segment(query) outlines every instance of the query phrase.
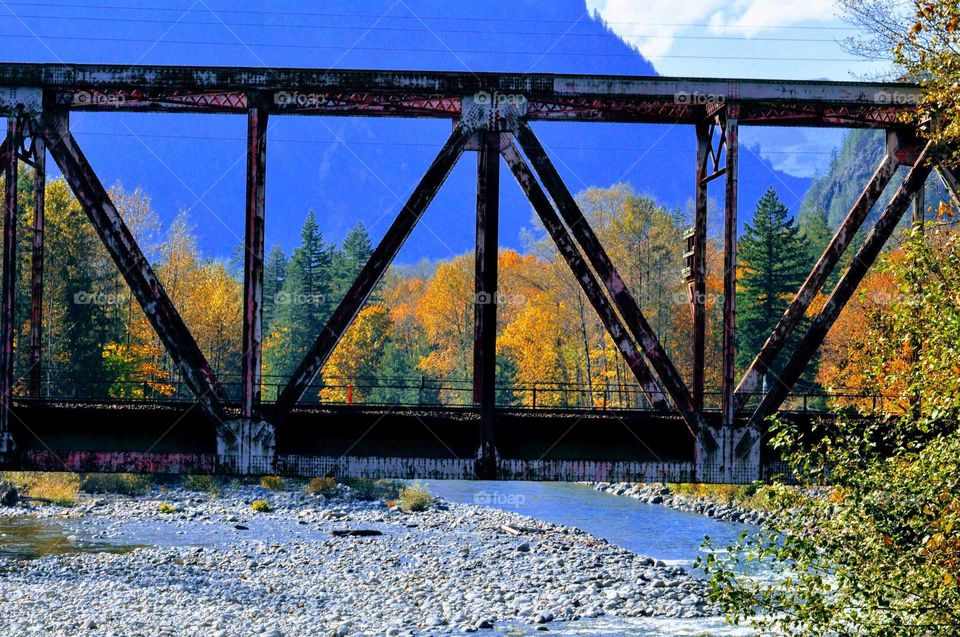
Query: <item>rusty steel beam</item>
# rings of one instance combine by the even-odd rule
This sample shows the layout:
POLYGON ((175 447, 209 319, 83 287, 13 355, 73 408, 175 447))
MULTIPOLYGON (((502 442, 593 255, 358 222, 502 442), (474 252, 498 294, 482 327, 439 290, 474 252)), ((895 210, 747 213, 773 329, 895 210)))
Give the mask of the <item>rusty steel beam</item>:
POLYGON ((248 111, 246 197, 244 249, 244 302, 241 383, 241 418, 251 418, 260 403, 262 355, 263 318, 265 203, 267 111, 255 104, 248 111))
POLYGON ((481 410, 478 473, 481 477, 494 477, 496 472, 495 422, 496 406, 496 359, 498 267, 499 185, 500 132, 496 131, 481 131, 477 162, 476 236, 473 356, 473 403, 481 410))
POLYGON ((737 408, 744 407, 751 393, 755 392, 786 343, 790 335, 803 318, 810 304, 818 294, 858 232, 867 216, 896 172, 899 162, 889 153, 881 160, 871 178, 853 205, 826 248, 746 372, 736 390, 735 403, 737 408))
POLYGON ((662 387, 656 382, 635 343, 623 325, 557 213, 518 150, 511 144, 501 150, 504 159, 570 269, 647 398, 656 409, 667 410, 669 405, 662 387))
POLYGON ((704 121, 696 125, 697 143, 695 185, 695 208, 693 254, 693 266, 691 292, 692 326, 692 396, 695 408, 699 411, 703 411, 704 403, 706 332, 706 257, 707 225, 707 162, 711 144, 710 127, 704 121))
POLYGON ((936 172, 949 193, 955 205, 960 206, 960 176, 954 167, 938 164, 936 167, 936 172))
MULTIPOLYGON (((735 99, 742 103, 741 124, 888 128, 915 109, 920 89, 912 84, 738 79, 673 78, 657 76, 638 76, 295 69, 102 65, 20 64, 0 64, 0 87, 42 89, 46 94, 46 103, 57 108, 81 110, 244 112, 243 94, 260 90, 275 98, 269 101, 269 111, 322 115, 449 117, 457 115, 460 97, 479 93, 521 95, 528 101, 529 120, 695 123, 702 117, 702 104, 735 99)), ((8 104, 0 93, 0 114, 7 114, 8 104)))
POLYGON ((44 243, 46 164, 46 150, 42 136, 33 131, 32 145, 34 170, 33 191, 34 200, 33 223, 31 242, 31 278, 30 295, 31 303, 29 355, 28 392, 31 397, 36 398, 40 397, 42 377, 42 317, 43 295, 44 243))
POLYGON ((126 224, 70 132, 68 122, 61 115, 48 113, 32 124, 45 140, 47 148, 106 248, 172 359, 179 368, 185 382, 196 395, 199 405, 217 430, 231 435, 225 424, 224 404, 227 400, 226 394, 196 342, 180 316, 126 224))
POLYGON ((852 262, 835 287, 823 308, 808 328, 783 370, 771 383, 770 387, 750 419, 751 426, 758 426, 779 408, 821 344, 832 326, 852 296, 891 235, 916 194, 923 186, 932 169, 930 163, 932 146, 928 143, 857 252, 852 262))
POLYGON ((429 167, 409 198, 338 306, 279 396, 276 404, 275 413, 278 420, 282 420, 300 399, 321 369, 348 327, 365 302, 408 237, 461 155, 470 133, 464 126, 457 126, 429 167))
POLYGON ((8 117, 7 122, 6 141, 3 164, 5 183, 3 221, 2 264, 2 272, 0 280, 0 438, 0 451, 8 451, 13 400, 14 370, 15 305, 17 274, 17 235, 16 231, 18 196, 17 190, 18 172, 18 152, 21 134, 20 123, 17 117, 8 117))
POLYGON ((736 346, 736 272, 738 186, 738 110, 736 105, 728 103, 725 115, 726 121, 724 129, 725 139, 725 194, 724 239, 723 307, 722 326, 721 379, 721 421, 723 425, 732 426, 734 415, 735 366, 736 346))
POLYGON ((534 133, 527 123, 521 121, 517 133, 517 139, 558 208, 564 221, 609 293, 628 328, 646 355, 658 379, 691 430, 695 434, 701 430, 701 420, 689 391, 627 287, 588 222, 534 133))

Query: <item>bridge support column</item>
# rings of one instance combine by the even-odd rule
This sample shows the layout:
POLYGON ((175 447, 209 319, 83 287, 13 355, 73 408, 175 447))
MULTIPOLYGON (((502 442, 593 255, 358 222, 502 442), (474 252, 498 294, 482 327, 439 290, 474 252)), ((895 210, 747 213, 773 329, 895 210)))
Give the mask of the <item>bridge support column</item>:
POLYGON ((696 132, 697 140, 695 206, 691 293, 693 333, 692 338, 692 397, 695 409, 702 412, 704 405, 706 318, 706 250, 707 228, 707 163, 711 142, 710 129, 705 122, 697 125, 696 132))
POLYGON ((473 361, 473 401, 480 409, 481 419, 477 475, 481 479, 495 479, 497 467, 495 432, 496 406, 496 358, 499 184, 500 133, 494 130, 479 131, 476 220, 475 279, 473 361))
POLYGON ((222 429, 217 431, 217 472, 240 475, 257 474, 271 474, 275 472, 275 430, 273 425, 255 418, 241 419, 226 422, 226 432, 222 429))
POLYGON ((37 398, 41 397, 42 366, 42 320, 44 252, 45 192, 45 168, 46 152, 44 140, 36 131, 32 131, 32 143, 34 170, 34 208, 31 250, 31 285, 30 350, 29 385, 28 389, 30 397, 37 398))
POLYGON ((760 432, 753 426, 730 426, 706 427, 712 436, 698 436, 695 448, 695 478, 697 482, 714 483, 745 484, 761 479, 760 432))
MULTIPOLYGON (((263 306, 266 147, 267 111, 256 105, 251 105, 248 114, 246 208, 244 264, 244 301, 241 384, 241 418, 251 419, 260 405, 261 391, 262 336, 263 306)), ((258 95, 251 95, 248 100, 259 99, 258 95)))
POLYGON ((732 426, 734 419, 734 409, 736 338, 736 269, 738 193, 738 108, 732 104, 726 105, 725 145, 726 160, 725 181, 724 254, 722 342, 721 373, 721 401, 722 425, 726 427, 732 426))
POLYGON ((5 177, 2 280, 0 284, 0 453, 8 453, 13 451, 13 442, 10 429, 14 375, 14 321, 16 282, 16 241, 18 160, 18 151, 20 144, 20 129, 17 117, 8 117, 5 151, 3 159, 5 177))

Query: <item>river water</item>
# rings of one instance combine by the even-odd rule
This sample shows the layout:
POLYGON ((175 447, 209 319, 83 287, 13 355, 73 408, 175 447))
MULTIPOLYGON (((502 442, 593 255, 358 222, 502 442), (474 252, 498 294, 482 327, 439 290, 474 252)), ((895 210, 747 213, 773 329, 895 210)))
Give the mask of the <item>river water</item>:
MULTIPOLYGON (((432 481, 425 484, 431 493, 454 502, 491 506, 554 523, 577 528, 637 553, 689 568, 702 552, 701 546, 706 535, 719 547, 733 542, 748 526, 716 520, 702 515, 648 504, 629 498, 598 492, 586 485, 562 483, 446 481, 432 481)), ((55 521, 0 515, 0 557, 31 558, 74 551, 128 551, 144 545, 222 545, 240 538, 279 542, 285 539, 322 540, 324 535, 290 520, 290 525, 274 523, 261 529, 253 520, 249 532, 225 535, 214 527, 194 527, 188 531, 170 526, 144 523, 126 523, 119 532, 106 533, 103 523, 95 519, 55 521)), ((550 624, 550 634, 607 637, 692 636, 728 636, 753 634, 748 629, 728 626, 723 619, 604 618, 550 624)), ((544 633, 524 629, 509 635, 539 635, 544 633)))

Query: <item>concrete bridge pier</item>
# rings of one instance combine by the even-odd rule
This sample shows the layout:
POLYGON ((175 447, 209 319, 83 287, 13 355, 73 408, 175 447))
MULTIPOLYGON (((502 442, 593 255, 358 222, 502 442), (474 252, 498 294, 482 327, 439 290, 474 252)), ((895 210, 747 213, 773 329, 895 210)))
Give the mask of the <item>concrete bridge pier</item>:
POLYGON ((697 482, 712 483, 745 484, 761 479, 760 433, 753 427, 748 425, 721 426, 716 427, 706 425, 697 437, 695 445, 695 478, 697 482))
POLYGON ((236 474, 275 474, 275 452, 276 442, 274 426, 267 422, 256 418, 243 418, 227 422, 217 430, 217 471, 221 473, 236 474))

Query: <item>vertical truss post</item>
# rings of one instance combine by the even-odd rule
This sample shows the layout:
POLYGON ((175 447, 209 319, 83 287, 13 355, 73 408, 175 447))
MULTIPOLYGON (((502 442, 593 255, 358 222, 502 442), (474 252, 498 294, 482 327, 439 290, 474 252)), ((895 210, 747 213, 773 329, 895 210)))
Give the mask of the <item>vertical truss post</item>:
POLYGON ((29 395, 33 398, 39 398, 41 394, 42 370, 42 326, 44 247, 45 199, 45 173, 46 151, 43 139, 37 132, 33 131, 32 143, 34 170, 33 197, 34 195, 33 226, 31 249, 31 295, 29 379, 29 395))
POLYGON ((669 406, 662 388, 656 383, 639 350, 623 325, 602 289, 555 210, 517 149, 511 143, 501 151, 505 161, 553 240, 587 298, 595 310, 638 383, 653 406, 665 411, 669 406))
POLYGON ((469 132, 462 126, 458 126, 452 133, 424 175, 340 303, 331 315, 327 323, 279 396, 275 408, 276 417, 281 420, 301 398, 330 355, 351 322, 377 284, 462 154, 469 132))
POLYGON ((651 366, 692 432, 696 433, 702 430, 702 420, 694 407, 693 401, 682 379, 638 305, 584 216, 573 196, 568 189, 527 122, 520 122, 516 137, 556 205, 570 231, 606 288, 629 329, 649 360, 651 366))
POLYGON ((500 132, 485 130, 478 133, 480 140, 478 152, 477 178, 475 276, 473 359, 473 403, 479 406, 481 417, 479 459, 476 473, 483 478, 494 478, 496 473, 495 435, 497 296, 500 132))
POLYGON ((696 161, 695 210, 693 244, 693 265, 691 296, 693 329, 692 348, 692 396, 695 408, 702 412, 704 405, 706 320, 706 245, 707 223, 707 163, 711 140, 707 123, 703 122, 696 125, 697 146, 696 161))
POLYGON ((880 216, 851 263, 833 290, 824 307, 808 328, 790 359, 772 385, 751 417, 750 425, 758 427, 766 418, 778 409, 820 345, 845 306, 856 290, 896 227, 917 191, 922 188, 932 169, 930 162, 930 144, 922 152, 889 203, 880 216))
POLYGON ((18 150, 20 143, 20 128, 16 115, 7 118, 7 141, 4 165, 5 182, 3 244, 2 249, 2 282, 0 282, 0 452, 8 452, 12 450, 12 442, 10 430, 14 375, 14 321, 17 261, 16 254, 16 230, 17 212, 18 150))
POLYGON ((722 348, 721 370, 722 374, 721 400, 722 422, 723 426, 732 426, 734 418, 734 386, 736 343, 736 273, 738 182, 738 110, 735 104, 726 104, 725 147, 726 158, 725 175, 724 254, 722 348))
POLYGON ((260 403, 261 379, 263 300, 265 199, 267 111, 257 104, 259 96, 250 96, 248 100, 251 104, 248 115, 246 198, 246 213, 244 247, 244 284, 243 347, 241 385, 241 419, 251 419, 260 403))
POLYGON ((893 154, 887 154, 880 162, 871 178, 855 202, 816 264, 776 325, 745 373, 736 390, 736 406, 741 407, 747 402, 749 395, 761 385, 761 381, 787 342, 789 336, 802 319, 810 304, 819 292, 856 235, 870 211, 894 175, 899 164, 893 154))

